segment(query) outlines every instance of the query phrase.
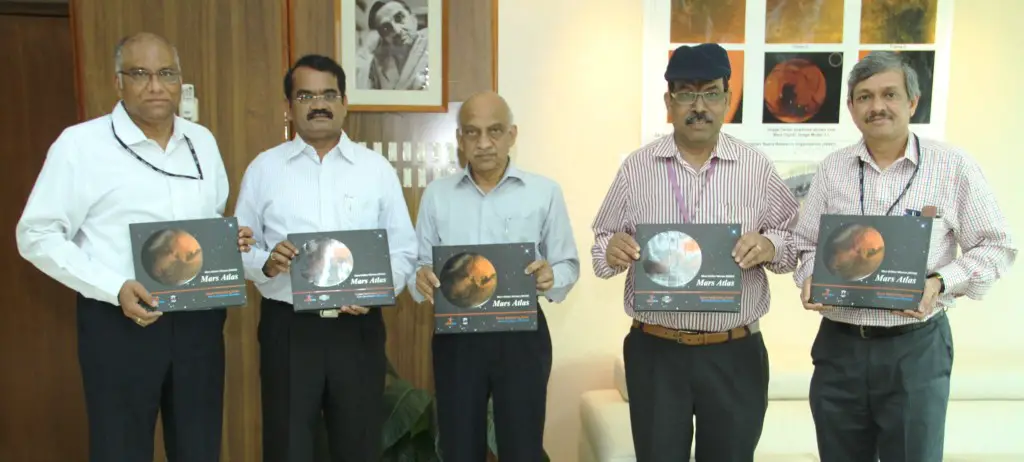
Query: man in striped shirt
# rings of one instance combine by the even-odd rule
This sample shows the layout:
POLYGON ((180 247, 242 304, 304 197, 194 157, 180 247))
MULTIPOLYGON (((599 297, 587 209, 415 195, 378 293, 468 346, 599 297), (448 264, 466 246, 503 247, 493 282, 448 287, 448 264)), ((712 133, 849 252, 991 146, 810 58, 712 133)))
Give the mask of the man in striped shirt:
POLYGON ((944 428, 954 347, 946 311, 961 295, 980 300, 1013 263, 1016 253, 1007 225, 979 165, 960 149, 910 133, 909 122, 917 108, 920 94, 916 72, 894 52, 873 52, 855 65, 849 78, 848 108, 864 140, 826 156, 813 180, 794 238, 800 264, 793 278, 802 289, 803 307, 824 314, 811 353, 815 367, 809 390, 821 461, 935 461, 942 461, 944 428), (934 216, 927 265, 928 276, 919 309, 905 312, 824 306, 808 302, 821 214, 914 215, 934 216), (964 253, 957 259, 957 244, 964 253))
POLYGON ((696 450, 697 461, 751 461, 760 435, 767 406, 768 358, 757 320, 768 311, 770 299, 765 269, 778 273, 792 272, 796 263, 790 230, 797 220, 798 204, 766 155, 720 130, 728 106, 731 69, 726 51, 716 43, 675 49, 664 75, 669 85, 664 100, 673 121, 674 134, 655 141, 631 154, 622 164, 592 226, 596 236, 591 255, 596 276, 607 279, 627 270, 624 300, 626 313, 635 319, 623 345, 634 447, 639 462, 690 460, 694 415, 697 421, 696 450), (741 223, 743 232, 731 256, 742 270, 741 310, 737 313, 641 312, 633 310, 635 263, 641 251, 634 238, 637 224, 680 223, 741 223), (672 177, 678 178, 678 190, 669 184, 672 177))

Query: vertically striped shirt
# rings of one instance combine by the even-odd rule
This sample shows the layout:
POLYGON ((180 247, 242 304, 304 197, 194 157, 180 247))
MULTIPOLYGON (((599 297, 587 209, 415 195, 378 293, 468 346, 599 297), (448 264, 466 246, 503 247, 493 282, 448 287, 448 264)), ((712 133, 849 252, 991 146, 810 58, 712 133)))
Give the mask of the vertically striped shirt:
POLYGON ((592 248, 592 261, 595 274, 602 278, 610 278, 623 271, 608 265, 604 254, 614 233, 623 232, 635 237, 636 224, 682 223, 683 219, 670 183, 667 166, 675 170, 687 210, 694 210, 693 223, 740 223, 744 234, 751 231, 761 232, 777 248, 773 262, 742 271, 741 311, 737 313, 635 312, 633 303, 635 264, 628 267, 623 300, 626 313, 641 322, 683 330, 717 332, 751 324, 769 311, 770 297, 765 268, 777 273, 791 272, 796 266, 796 256, 793 251, 791 228, 796 223, 799 206, 772 163, 763 153, 723 132, 708 161, 698 171, 683 161, 671 135, 658 139, 629 155, 620 168, 593 224, 595 242, 592 248), (711 170, 712 162, 718 165, 711 170))
MULTIPOLYGON (((804 203, 799 222, 793 235, 800 263, 793 280, 801 287, 805 279, 812 275, 821 214, 861 215, 860 161, 864 161, 864 210, 866 215, 884 215, 906 187, 917 164, 920 169, 906 193, 892 210, 891 215, 904 215, 908 210, 918 212, 927 206, 934 206, 938 213, 932 224, 927 272, 937 272, 942 276, 946 291, 937 298, 935 313, 944 307, 952 307, 956 297, 965 296, 980 300, 1011 266, 1017 254, 1006 221, 979 165, 962 150, 938 141, 920 138, 920 158, 914 136, 910 136, 904 155, 882 171, 869 153, 863 141, 830 154, 820 164, 804 203), (957 243, 964 254, 957 259, 957 243)), ((858 325, 891 326, 920 322, 885 310, 841 307, 822 312, 830 320, 858 325)))

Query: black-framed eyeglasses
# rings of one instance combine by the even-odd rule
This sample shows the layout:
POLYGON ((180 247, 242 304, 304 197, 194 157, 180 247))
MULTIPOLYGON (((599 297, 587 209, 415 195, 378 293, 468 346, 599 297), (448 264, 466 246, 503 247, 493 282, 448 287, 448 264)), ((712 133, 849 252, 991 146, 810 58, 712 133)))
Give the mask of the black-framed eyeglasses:
POLYGON ((138 160, 153 170, 166 176, 178 178, 197 180, 203 180, 204 176, 194 148, 193 144, 187 135, 183 135, 192 157, 199 176, 184 175, 168 172, 153 165, 144 159, 135 152, 117 135, 113 122, 111 122, 111 127, 113 135, 118 142, 124 149, 138 160))
POLYGON ((308 94, 309 93, 297 95, 294 99, 295 102, 301 104, 309 104, 316 100, 322 100, 325 102, 330 103, 342 101, 343 97, 341 94, 334 93, 318 95, 308 94))
POLYGON ((149 82, 155 74, 160 82, 167 84, 179 83, 181 74, 177 71, 172 69, 164 69, 154 72, 144 69, 137 68, 126 71, 118 71, 118 73, 127 77, 130 82, 137 84, 143 84, 149 82))
POLYGON ((703 98, 706 103, 717 103, 723 101, 728 93, 724 91, 716 89, 702 92, 682 91, 671 93, 671 96, 674 101, 680 104, 693 104, 699 98, 703 98))

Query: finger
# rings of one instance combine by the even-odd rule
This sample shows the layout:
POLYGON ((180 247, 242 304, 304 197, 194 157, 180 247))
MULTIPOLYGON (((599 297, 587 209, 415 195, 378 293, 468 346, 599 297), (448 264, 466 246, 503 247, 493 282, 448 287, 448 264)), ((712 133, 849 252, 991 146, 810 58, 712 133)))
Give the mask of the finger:
POLYGON ((288 257, 292 258, 299 253, 298 249, 290 242, 286 240, 278 244, 281 246, 289 250, 290 252, 290 256, 288 257))
POLYGON ((810 298, 811 281, 809 277, 804 283, 802 288, 801 295, 801 300, 805 305, 809 302, 810 298))
POLYGON ((353 309, 349 306, 342 306, 340 309, 341 312, 345 314, 354 315, 355 313, 353 309))
POLYGON ((530 264, 526 267, 525 274, 532 274, 544 266, 544 261, 540 260, 536 260, 530 264))
POLYGON ((349 307, 353 312, 354 314, 363 315, 367 314, 369 312, 369 308, 354 305, 349 307))
POLYGON ((435 288, 440 287, 440 282, 435 274, 431 272, 427 272, 427 279, 431 285, 435 288))
POLYGON ((141 302, 146 304, 152 307, 158 306, 158 300, 149 293, 141 284, 137 284, 132 286, 132 291, 134 296, 138 298, 141 302))
POLYGON ((151 321, 160 317, 164 313, 157 311, 151 311, 144 308, 137 303, 130 303, 123 307, 126 315, 133 320, 140 319, 144 321, 151 321))
POLYGON ((607 257, 609 262, 618 267, 627 266, 631 260, 627 253, 627 250, 616 247, 612 247, 608 249, 607 257))
POLYGON ((753 247, 753 241, 747 236, 745 235, 738 239, 731 254, 731 256, 735 258, 739 261, 739 256, 745 255, 749 248, 753 247))
POLYGON ((760 262, 760 252, 756 246, 747 249, 743 254, 737 254, 742 256, 739 259, 739 266, 744 269, 751 267, 760 262))
POLYGON ((633 237, 628 234, 621 234, 623 242, 626 244, 629 249, 635 252, 639 253, 640 247, 633 237))

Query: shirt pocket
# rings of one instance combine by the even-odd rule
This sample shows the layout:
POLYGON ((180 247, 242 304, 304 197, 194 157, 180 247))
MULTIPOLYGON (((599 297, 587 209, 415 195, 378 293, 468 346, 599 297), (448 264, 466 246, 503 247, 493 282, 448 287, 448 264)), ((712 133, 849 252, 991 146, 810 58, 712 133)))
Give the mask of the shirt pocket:
POLYGON ((343 222, 351 229, 375 229, 380 228, 380 208, 381 206, 379 197, 364 195, 352 196, 354 195, 344 195, 341 205, 343 217, 343 222))
POLYGON ((543 217, 541 210, 532 209, 534 210, 514 211, 504 214, 502 218, 504 229, 499 231, 503 232, 506 242, 514 243, 516 242, 539 243, 541 236, 543 217))
POLYGON ((733 203, 729 203, 719 202, 712 205, 713 212, 710 215, 711 223, 726 224, 740 224, 742 233, 746 233, 758 229, 760 218, 760 208, 753 204, 733 203))

